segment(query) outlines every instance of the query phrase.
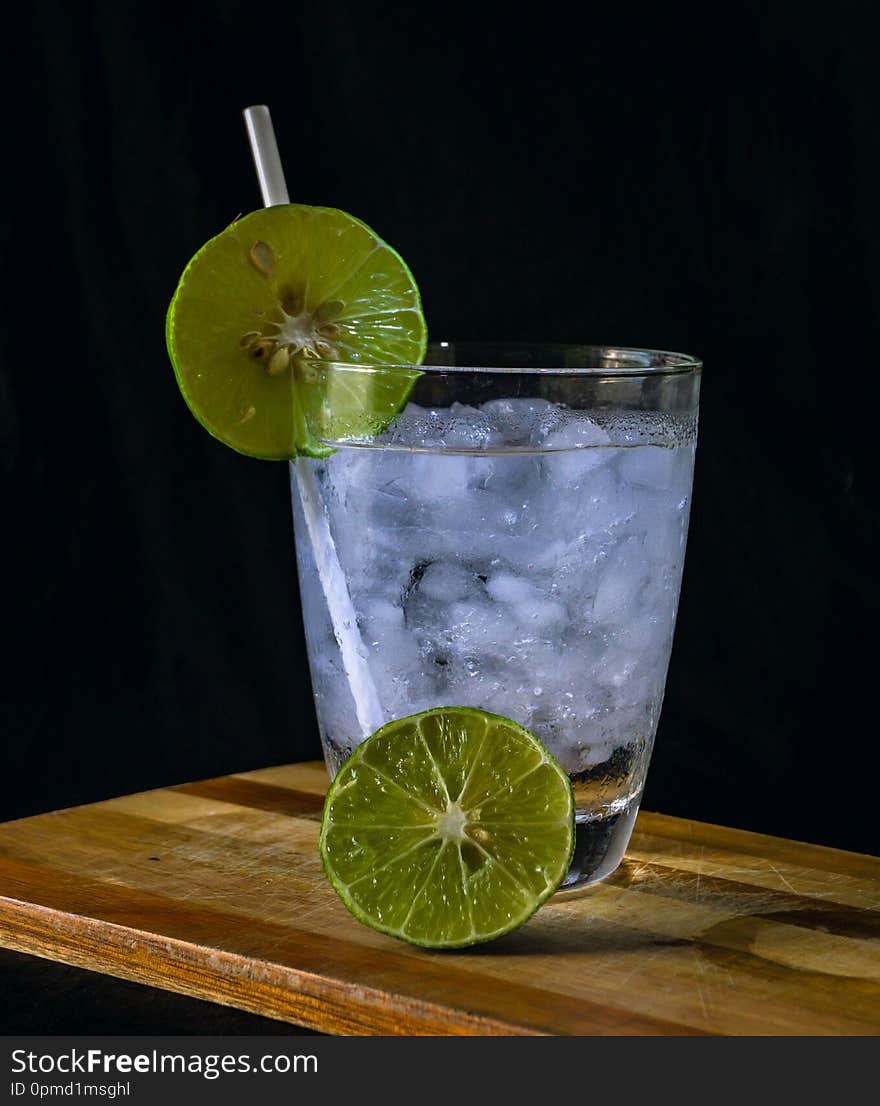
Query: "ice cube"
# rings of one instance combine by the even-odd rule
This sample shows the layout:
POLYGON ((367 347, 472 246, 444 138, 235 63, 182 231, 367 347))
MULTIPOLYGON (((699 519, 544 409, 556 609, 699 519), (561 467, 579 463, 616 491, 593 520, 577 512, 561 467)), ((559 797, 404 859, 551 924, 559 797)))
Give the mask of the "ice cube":
POLYGON ((525 579, 514 575, 508 572, 497 572, 487 581, 486 590, 493 600, 514 606, 532 599, 535 593, 534 587, 525 579))
POLYGON ((573 560, 576 567, 580 569, 584 559, 576 555, 573 559, 572 542, 561 539, 554 540, 552 536, 548 539, 535 545, 534 549, 530 550, 526 568, 531 573, 536 572, 540 575, 551 574, 554 580, 561 580, 567 577, 573 560))
POLYGON ((412 502, 434 502, 438 500, 453 498, 464 500, 468 485, 468 458, 462 455, 434 453, 408 453, 405 476, 398 480, 398 486, 412 502))
POLYGON ((678 569, 684 559, 687 519, 687 499, 683 500, 668 492, 654 492, 640 513, 639 526, 644 533, 644 546, 646 555, 660 568, 674 567, 678 569))
POLYGON ((537 592, 534 598, 518 605, 515 610, 516 617, 521 627, 527 631, 534 631, 555 636, 561 636, 567 619, 566 607, 561 603, 553 599, 543 598, 537 592))
POLYGON ((592 618, 597 623, 604 623, 614 619, 618 624, 632 613, 641 592, 648 580, 650 569, 641 540, 637 538, 629 538, 616 546, 612 546, 607 553, 606 565, 599 578, 594 595, 592 607, 592 618))
POLYGON ((610 710, 603 724, 603 735, 614 747, 629 745, 636 742, 648 743, 653 739, 659 710, 659 703, 649 700, 644 700, 625 707, 617 707, 610 710))
POLYGON ((577 751, 577 764, 574 771, 578 772, 597 767, 611 759, 614 753, 616 746, 614 742, 597 742, 581 746, 577 751))
POLYGON ((594 536, 610 531, 633 518, 636 512, 637 505, 621 486, 612 468, 606 466, 593 471, 585 480, 576 500, 571 506, 572 523, 583 535, 594 536))
POLYGON ((521 634, 551 631, 555 626, 558 636, 562 634, 567 616, 565 606, 550 595, 544 594, 532 582, 508 572, 501 571, 493 574, 487 583, 486 590, 492 599, 507 606, 516 620, 521 634))
POLYGON ((598 623, 603 623, 620 614, 631 601, 633 593, 633 574, 625 567, 618 565, 611 565, 603 574, 594 593, 592 608, 592 619, 598 623))
POLYGON ((566 450, 581 449, 608 445, 611 439, 608 433, 596 422, 584 413, 570 411, 564 408, 553 407, 543 412, 532 430, 531 443, 535 447, 548 450, 566 450))
POLYGON ((490 657, 505 653, 516 634, 516 623, 502 606, 486 602, 467 601, 448 604, 448 622, 444 638, 454 652, 461 654, 477 655, 487 649, 490 657))
POLYGON ((619 471, 624 482, 660 489, 672 489, 681 478, 680 451, 655 445, 642 445, 620 450, 619 471))
POLYGON ((601 654, 594 666, 591 675, 599 683, 610 688, 621 688, 633 675, 637 668, 639 661, 639 654, 619 647, 611 647, 601 654))
POLYGON ((545 435, 540 442, 541 448, 549 451, 541 454, 541 466, 544 479, 552 490, 547 501, 549 505, 556 505, 563 508, 569 515, 578 501, 560 503, 560 496, 570 495, 579 499, 595 473, 612 460, 617 451, 606 446, 607 435, 601 427, 587 419, 562 422, 559 428, 545 435))
POLYGON ((483 583, 471 569, 461 564, 448 561, 440 561, 429 564, 424 570, 418 585, 419 592, 429 599, 441 602, 447 602, 478 597, 483 590, 483 583))
POLYGON ((664 656, 668 648, 672 632, 672 618, 669 609, 659 611, 655 606, 651 609, 642 611, 637 616, 614 627, 612 631, 614 641, 624 649, 644 658, 650 663, 652 659, 664 656))
POLYGON ((474 486, 504 499, 506 503, 515 506, 536 498, 542 494, 543 478, 540 455, 514 450, 506 453, 495 454, 488 458, 470 459, 479 463, 472 465, 474 486))
POLYGON ((401 630, 404 626, 404 615, 402 606, 384 598, 372 596, 360 603, 358 613, 358 623, 362 627, 365 637, 380 637, 389 631, 401 630))
POLYGON ((481 409, 489 418, 501 436, 503 444, 508 447, 528 446, 534 429, 546 411, 550 410, 553 406, 549 401, 537 398, 512 398, 493 400, 483 404, 481 409))
POLYGON ((450 409, 449 421, 443 432, 443 443, 446 448, 478 452, 503 444, 503 436, 487 412, 470 406, 454 403, 450 409))
POLYGON ((442 444, 443 435, 449 423, 449 411, 444 409, 424 408, 415 404, 409 403, 393 422, 386 433, 385 438, 389 444, 401 444, 408 447, 425 448, 442 444))

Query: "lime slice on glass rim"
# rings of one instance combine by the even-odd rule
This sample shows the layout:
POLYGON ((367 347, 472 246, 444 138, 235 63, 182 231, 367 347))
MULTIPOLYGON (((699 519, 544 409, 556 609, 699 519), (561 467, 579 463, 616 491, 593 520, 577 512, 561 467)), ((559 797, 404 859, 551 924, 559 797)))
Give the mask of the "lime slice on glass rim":
POLYGON ((169 308, 165 327, 168 349, 180 389, 194 415, 212 435, 243 454, 268 459, 291 459, 302 453, 323 457, 330 451, 317 441, 314 427, 331 419, 335 437, 370 436, 384 427, 404 406, 419 371, 403 367, 397 372, 348 371, 337 375, 320 369, 321 361, 410 366, 422 363, 428 335, 415 282, 403 259, 362 222, 337 209, 289 204, 263 208, 239 219, 202 247, 185 268, 169 308))
POLYGON ((445 706, 388 723, 359 745, 338 772, 326 796, 320 835, 320 853, 330 882, 354 916, 374 929, 428 948, 459 948, 492 940, 522 925, 557 888, 568 871, 574 847, 574 797, 567 774, 535 736, 509 719, 470 708, 445 706))

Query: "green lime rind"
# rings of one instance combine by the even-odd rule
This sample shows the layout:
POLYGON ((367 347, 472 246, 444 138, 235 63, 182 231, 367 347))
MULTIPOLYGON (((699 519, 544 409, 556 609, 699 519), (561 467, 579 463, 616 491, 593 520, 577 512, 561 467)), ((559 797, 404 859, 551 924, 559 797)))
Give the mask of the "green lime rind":
POLYGON ((345 437, 362 437, 382 429, 405 406, 418 372, 408 367, 422 363, 428 342, 418 289, 406 263, 363 222, 337 209, 283 204, 245 215, 205 244, 186 266, 169 306, 166 321, 166 342, 178 385, 193 415, 213 436, 244 455, 269 459, 291 459, 298 455, 324 456, 333 451, 318 440, 331 401, 337 405, 333 420, 345 437), (378 382, 370 373, 360 373, 357 386, 322 395, 311 366, 331 361, 402 366, 399 379, 386 372, 378 382), (292 355, 288 364, 267 365, 279 345, 292 355))
POLYGON ((509 719, 468 707, 440 707, 388 723, 357 747, 337 773, 325 801, 318 844, 326 876, 350 912, 365 925, 418 946, 437 949, 463 948, 493 940, 523 925, 560 885, 570 866, 574 849, 574 795, 568 776, 536 736, 509 719))

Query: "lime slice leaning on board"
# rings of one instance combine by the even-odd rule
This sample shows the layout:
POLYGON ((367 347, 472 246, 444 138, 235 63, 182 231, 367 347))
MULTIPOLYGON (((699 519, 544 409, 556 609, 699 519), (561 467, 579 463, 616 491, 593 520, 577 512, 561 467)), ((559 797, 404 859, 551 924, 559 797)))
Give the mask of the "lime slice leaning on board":
POLYGON ((358 747, 339 770, 327 794, 320 836, 321 855, 327 876, 349 910, 366 925, 412 943, 430 948, 459 948, 491 940, 522 925, 557 888, 567 873, 574 847, 574 799, 568 776, 535 736, 509 719, 470 708, 445 706, 386 724, 358 747))

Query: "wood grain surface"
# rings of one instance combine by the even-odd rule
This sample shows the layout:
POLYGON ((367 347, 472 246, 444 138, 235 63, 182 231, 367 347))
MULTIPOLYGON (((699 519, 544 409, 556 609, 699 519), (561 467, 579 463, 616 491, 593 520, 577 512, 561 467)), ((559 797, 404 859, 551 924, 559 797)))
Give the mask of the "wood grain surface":
POLYGON ((327 779, 322 763, 278 767, 143 793, 0 825, 0 945, 332 1033, 396 1035, 876 1035, 880 1030, 880 859, 642 812, 622 868, 596 888, 556 895, 525 927, 493 943, 459 953, 422 951, 365 928, 351 917, 324 878, 317 852, 317 833, 327 779))

